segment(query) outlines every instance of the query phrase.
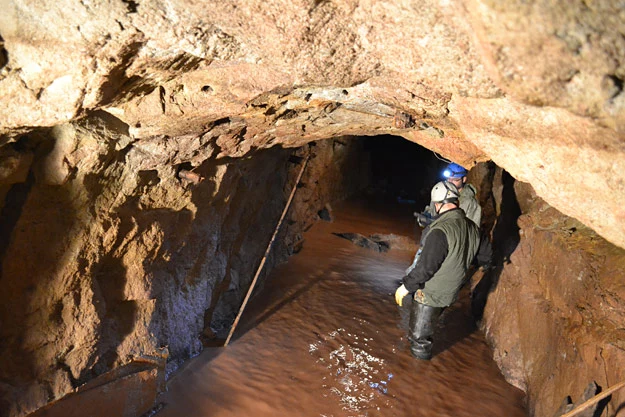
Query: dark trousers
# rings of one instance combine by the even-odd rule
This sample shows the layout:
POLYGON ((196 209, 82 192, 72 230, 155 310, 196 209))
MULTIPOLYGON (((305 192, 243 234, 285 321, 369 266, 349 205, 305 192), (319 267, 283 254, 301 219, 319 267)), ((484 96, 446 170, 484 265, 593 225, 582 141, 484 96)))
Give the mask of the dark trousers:
POLYGON ((432 347, 433 341, 432 337, 443 308, 439 307, 434 307, 422 304, 414 300, 412 302, 408 336, 410 342, 412 355, 419 359, 428 360, 432 358, 432 347))

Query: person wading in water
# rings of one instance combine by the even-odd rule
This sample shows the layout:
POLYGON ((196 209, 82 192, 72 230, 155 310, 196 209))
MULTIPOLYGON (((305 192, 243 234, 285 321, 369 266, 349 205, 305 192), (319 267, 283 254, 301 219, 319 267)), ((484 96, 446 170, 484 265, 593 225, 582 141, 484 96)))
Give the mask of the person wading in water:
POLYGON ((431 203, 437 217, 430 225, 421 253, 414 268, 402 280, 403 284, 396 290, 395 297, 397 303, 400 307, 406 302, 405 297, 413 293, 408 335, 412 355, 419 359, 431 360, 434 329, 442 310, 456 301, 459 291, 464 283, 467 271, 477 253, 480 242, 478 226, 466 217, 465 213, 459 206, 460 193, 454 185, 445 181, 436 184, 431 191, 431 203))

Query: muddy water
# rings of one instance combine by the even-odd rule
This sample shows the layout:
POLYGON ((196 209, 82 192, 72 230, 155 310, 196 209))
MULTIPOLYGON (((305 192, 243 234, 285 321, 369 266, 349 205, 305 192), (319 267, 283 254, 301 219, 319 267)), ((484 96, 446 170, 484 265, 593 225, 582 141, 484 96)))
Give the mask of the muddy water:
POLYGON ((168 383, 168 392, 161 397, 164 406, 158 417, 303 416, 526 416, 522 392, 507 384, 497 369, 482 335, 473 325, 468 311, 469 303, 466 291, 458 304, 444 312, 435 341, 434 357, 430 362, 418 361, 410 356, 402 315, 394 302, 393 294, 404 269, 409 265, 415 249, 410 240, 398 238, 391 252, 379 253, 353 245, 350 241, 334 236, 332 232, 380 233, 410 236, 414 230, 409 207, 378 209, 373 205, 350 202, 334 208, 334 222, 319 222, 306 234, 303 250, 271 273, 263 290, 252 300, 228 348, 208 348, 198 357, 188 362, 168 383))

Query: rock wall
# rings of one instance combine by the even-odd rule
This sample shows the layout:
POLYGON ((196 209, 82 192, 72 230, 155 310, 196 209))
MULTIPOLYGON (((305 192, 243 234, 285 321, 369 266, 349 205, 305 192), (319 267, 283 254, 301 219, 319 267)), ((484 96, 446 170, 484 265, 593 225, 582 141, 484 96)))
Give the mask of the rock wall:
POLYGON ((218 152, 238 157, 253 149, 281 144, 297 147, 311 141, 344 135, 392 134, 405 137, 466 166, 492 159, 519 180, 530 183, 539 195, 558 210, 583 222, 613 243, 625 248, 625 212, 617 196, 625 194, 625 150, 623 138, 625 122, 625 12, 619 2, 604 0, 568 2, 476 0, 388 0, 290 1, 180 0, 154 1, 48 0, 33 2, 4 0, 0 24, 0 146, 35 128, 61 125, 101 109, 128 123, 131 140, 190 135, 199 148, 207 137, 217 138, 218 152), (593 216, 593 201, 602 200, 607 212, 602 216, 593 216))
MULTIPOLYGON (((592 380, 604 389, 625 380, 625 334, 622 323, 625 316, 625 250, 616 247, 579 222, 562 214, 538 197, 530 185, 517 181, 500 169, 491 172, 492 209, 497 218, 493 232, 497 268, 478 283, 478 304, 486 302, 483 313, 482 328, 494 350, 494 356, 508 382, 526 391, 531 415, 538 417, 552 417, 567 395, 576 402, 592 380)), ((620 415, 625 393, 616 392, 603 415, 610 416, 620 415)), ((488 186, 483 186, 484 195, 488 194, 488 186)), ((482 174, 489 172, 482 167, 482 174)), ((602 212, 598 206, 597 216, 602 212)))
MULTIPOLYGON (((277 147, 252 153, 246 158, 220 158, 212 152, 212 145, 207 143, 202 154, 188 138, 154 138, 139 145, 129 145, 127 126, 104 112, 71 124, 36 131, 7 146, 12 176, 3 186, 0 228, 1 236, 0 319, 0 416, 21 416, 61 396, 97 376, 143 356, 159 355, 163 346, 169 349, 168 374, 184 360, 201 352, 203 341, 227 332, 265 250, 302 163, 288 162, 295 150, 277 147)), ((281 237, 266 267, 285 259, 300 232, 316 220, 316 212, 331 200, 343 198, 366 185, 366 180, 355 167, 367 169, 367 158, 358 142, 344 138, 339 141, 331 140, 295 151, 300 157, 311 157, 281 237)))

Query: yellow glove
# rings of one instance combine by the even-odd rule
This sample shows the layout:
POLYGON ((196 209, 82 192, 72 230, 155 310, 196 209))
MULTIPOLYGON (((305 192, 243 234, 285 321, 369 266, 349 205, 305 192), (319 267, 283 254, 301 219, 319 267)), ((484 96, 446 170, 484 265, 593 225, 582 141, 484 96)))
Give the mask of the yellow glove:
POLYGON ((395 295, 395 299, 397 304, 401 307, 404 298, 409 292, 403 284, 396 290, 395 295))

